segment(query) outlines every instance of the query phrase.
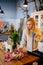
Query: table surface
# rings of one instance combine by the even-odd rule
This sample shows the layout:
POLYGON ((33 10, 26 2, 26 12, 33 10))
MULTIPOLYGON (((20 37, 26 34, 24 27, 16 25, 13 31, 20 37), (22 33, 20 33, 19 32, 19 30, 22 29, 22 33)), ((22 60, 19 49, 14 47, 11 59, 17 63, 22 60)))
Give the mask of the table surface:
MULTIPOLYGON (((23 59, 17 60, 13 60, 9 62, 4 62, 3 59, 4 54, 5 54, 3 50, 0 49, 0 64, 3 65, 23 65, 29 63, 31 63, 35 61, 38 61, 40 59, 37 57, 29 54, 25 54, 27 55, 22 58, 23 59)), ((1 46, 2 46, 1 42, 0 45, 1 46)))

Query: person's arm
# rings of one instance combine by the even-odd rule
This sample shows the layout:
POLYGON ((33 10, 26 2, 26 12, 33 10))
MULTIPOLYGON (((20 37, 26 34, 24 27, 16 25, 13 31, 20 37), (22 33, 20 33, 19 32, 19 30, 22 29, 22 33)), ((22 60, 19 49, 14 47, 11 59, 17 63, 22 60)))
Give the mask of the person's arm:
POLYGON ((21 42, 19 48, 18 46, 18 50, 23 52, 26 53, 27 53, 26 46, 27 42, 25 41, 27 40, 26 35, 27 34, 25 30, 23 30, 23 32, 21 42))
POLYGON ((27 42, 25 41, 27 40, 26 36, 27 38, 26 34, 27 34, 25 30, 23 30, 23 32, 21 42, 21 47, 25 47, 27 42))

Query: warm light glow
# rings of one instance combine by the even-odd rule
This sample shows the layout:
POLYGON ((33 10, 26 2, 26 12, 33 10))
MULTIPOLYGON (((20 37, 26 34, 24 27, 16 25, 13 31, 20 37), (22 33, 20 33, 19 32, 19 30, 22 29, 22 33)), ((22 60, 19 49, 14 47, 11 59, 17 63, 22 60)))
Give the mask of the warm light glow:
POLYGON ((28 5, 23 5, 23 7, 28 7, 28 5))
POLYGON ((28 3, 27 0, 24 0, 23 8, 24 7, 28 7, 28 3))

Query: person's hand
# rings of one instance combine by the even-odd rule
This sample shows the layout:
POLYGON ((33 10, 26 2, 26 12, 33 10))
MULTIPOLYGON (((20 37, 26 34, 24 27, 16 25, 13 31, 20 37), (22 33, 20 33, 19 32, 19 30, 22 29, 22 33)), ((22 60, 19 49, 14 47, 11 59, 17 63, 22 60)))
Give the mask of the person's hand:
POLYGON ((17 45, 17 48, 20 52, 27 53, 27 52, 26 48, 21 46, 22 45, 17 45))
POLYGON ((27 53, 27 51, 25 47, 19 47, 19 49, 18 49, 20 52, 27 53))
POLYGON ((22 50, 24 53, 27 53, 27 51, 25 47, 23 47, 22 50))

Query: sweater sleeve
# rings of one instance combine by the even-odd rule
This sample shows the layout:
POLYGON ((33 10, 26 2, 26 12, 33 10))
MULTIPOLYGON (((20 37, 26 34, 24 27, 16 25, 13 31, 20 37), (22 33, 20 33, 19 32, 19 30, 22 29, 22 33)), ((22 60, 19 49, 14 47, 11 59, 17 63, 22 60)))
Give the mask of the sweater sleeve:
POLYGON ((27 42, 26 43, 27 39, 26 32, 24 29, 23 31, 21 43, 21 47, 25 47, 27 42))

